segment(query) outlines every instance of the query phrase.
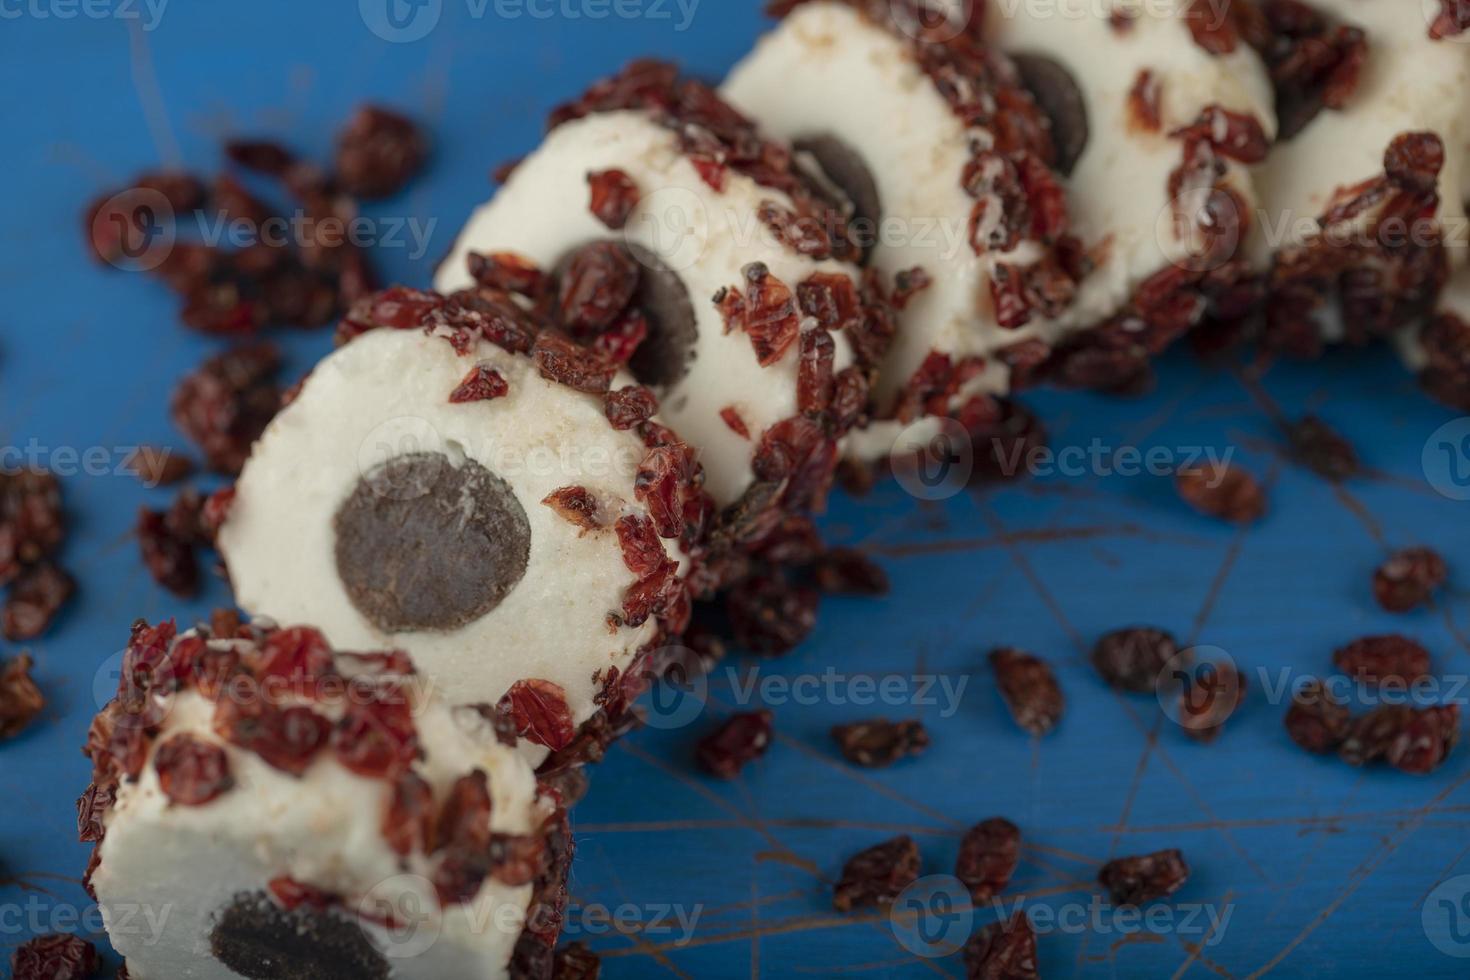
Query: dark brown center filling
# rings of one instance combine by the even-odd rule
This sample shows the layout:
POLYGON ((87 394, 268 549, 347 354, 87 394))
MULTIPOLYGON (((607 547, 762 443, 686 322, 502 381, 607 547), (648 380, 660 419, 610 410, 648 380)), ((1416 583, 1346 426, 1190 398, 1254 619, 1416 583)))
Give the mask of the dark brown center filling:
POLYGON ((1051 134, 1056 156, 1054 169, 1063 176, 1070 176, 1089 142, 1090 126, 1086 104, 1079 86, 1069 71, 1054 59, 1034 53, 1014 53, 1012 57, 1023 83, 1051 123, 1051 134))
POLYGON ((830 184, 844 199, 849 211, 850 233, 862 249, 865 262, 876 242, 879 223, 882 217, 882 202, 876 182, 863 157, 846 142, 831 134, 815 134, 795 140, 792 147, 799 153, 809 155, 821 172, 818 179, 830 184))
POLYGON ((225 967, 250 980, 386 980, 390 973, 389 964, 360 927, 342 915, 305 906, 289 912, 277 904, 264 892, 240 893, 220 914, 210 937, 211 952, 225 967))
POLYGON ((366 473, 334 518, 337 572, 355 608, 381 630, 390 633, 425 630, 448 631, 457 629, 491 612, 522 579, 529 560, 530 529, 526 513, 508 483, 478 463, 467 459, 456 465, 440 453, 414 453, 392 458, 366 473))

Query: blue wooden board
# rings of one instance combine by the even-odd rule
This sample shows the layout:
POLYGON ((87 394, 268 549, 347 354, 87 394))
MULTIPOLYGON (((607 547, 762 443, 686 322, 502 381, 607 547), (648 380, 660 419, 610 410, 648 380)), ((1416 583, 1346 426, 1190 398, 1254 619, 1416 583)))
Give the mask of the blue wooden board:
MULTIPOLYGON (((1261 388, 1290 415, 1316 409, 1353 438, 1372 472, 1339 490, 1286 464, 1264 405, 1230 372, 1171 357, 1154 394, 1125 402, 1058 392, 1035 396, 1056 447, 1227 451, 1270 483, 1271 514, 1245 534, 1188 512, 1163 478, 1068 466, 1004 489, 921 504, 890 483, 863 500, 836 499, 824 524, 835 539, 869 548, 893 573, 891 597, 827 602, 812 640, 786 660, 733 661, 713 677, 707 712, 687 726, 646 729, 610 754, 579 813, 573 933, 603 952, 607 977, 962 976, 959 957, 932 957, 946 931, 992 920, 994 909, 948 916, 931 901, 903 920, 832 913, 829 888, 847 854, 900 831, 916 836, 929 874, 946 873, 967 825, 1000 813, 1022 825, 1028 842, 1012 899, 1049 923, 1039 943, 1045 976, 1464 976, 1470 961, 1470 796, 1465 753, 1428 778, 1354 769, 1297 751, 1282 731, 1281 680, 1324 671, 1334 646, 1368 632, 1408 631, 1430 646, 1454 697, 1470 663, 1466 504, 1454 498, 1454 442, 1430 437, 1453 416, 1423 399, 1386 353, 1360 352, 1270 371, 1261 388), (1100 632, 1138 621, 1226 650, 1251 678, 1251 696, 1215 746, 1194 745, 1149 700, 1111 695, 1086 666, 1085 651, 1100 632), (1022 645, 1056 662, 1070 705, 1060 732, 1039 743, 1016 732, 1001 708, 983 654, 996 643, 1022 645), (1102 860, 1169 846, 1182 847, 1195 872, 1175 902, 1141 923, 1094 905, 1092 880, 1102 860), (689 760, 692 736, 764 695, 776 714, 779 737, 768 757, 731 784, 700 777, 689 760), (1377 610, 1368 575, 1391 546, 1435 544, 1462 576, 1437 609, 1401 618, 1377 610), (839 759, 825 732, 833 723, 878 714, 922 717, 935 737, 929 754, 886 771, 858 771, 839 759), (887 676, 899 705, 860 703, 887 676)), ((0 750, 0 859, 22 880, 0 885, 0 960, 35 931, 97 928, 79 881, 88 850, 74 841, 72 802, 88 780, 79 747, 97 702, 94 682, 138 616, 194 618, 229 598, 219 581, 194 603, 175 602, 144 575, 129 530, 138 506, 167 500, 116 471, 130 445, 182 442, 166 417, 170 387, 214 345, 177 325, 173 299, 145 277, 96 267, 82 252, 79 209, 98 191, 159 163, 214 169, 222 134, 267 132, 323 157, 335 126, 365 98, 398 104, 431 122, 437 141, 432 170, 404 197, 367 209, 376 219, 434 222, 426 248, 386 247, 377 256, 388 278, 423 284, 469 209, 489 193, 489 168, 534 146, 547 108, 638 53, 673 56, 713 79, 749 47, 762 23, 752 4, 727 0, 428 0, 390 24, 381 1, 166 3, 0 2, 0 84, 8 195, 0 236, 0 441, 62 469, 74 528, 64 559, 82 581, 81 597, 34 651, 51 704, 38 725, 0 750), (88 468, 67 454, 102 447, 88 468)), ((329 348, 326 332, 280 335, 298 372, 329 348)))

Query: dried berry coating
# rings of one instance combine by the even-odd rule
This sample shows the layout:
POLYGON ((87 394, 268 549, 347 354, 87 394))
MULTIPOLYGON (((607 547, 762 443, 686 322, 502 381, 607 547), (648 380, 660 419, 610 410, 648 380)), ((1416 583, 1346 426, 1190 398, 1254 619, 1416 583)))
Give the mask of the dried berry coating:
POLYGON ((1419 547, 1400 550, 1378 567, 1373 578, 1373 592, 1380 606, 1391 612, 1402 613, 1431 602, 1434 594, 1446 581, 1448 573, 1444 559, 1432 549, 1419 547))
POLYGON ((764 755, 771 742, 774 718, 772 711, 763 710, 732 715, 717 729, 701 739, 696 748, 696 758, 702 768, 712 775, 725 779, 734 779, 747 764, 764 755))
POLYGON ((956 863, 955 875, 969 891, 973 902, 978 905, 988 902, 1003 891, 1009 883, 1019 862, 1021 839, 1021 832, 1015 824, 1003 818, 997 817, 982 822, 969 829, 962 839, 956 863))
POLYGON ((834 726, 830 732, 846 759, 856 765, 873 768, 889 766, 907 756, 918 756, 930 745, 930 736, 920 721, 890 721, 885 718, 834 726))
POLYGON ((1113 901, 1121 905, 1139 905, 1172 895, 1184 885, 1189 875, 1189 867, 1178 849, 1168 849, 1145 855, 1115 859, 1105 864, 1099 872, 1098 880, 1108 891, 1113 901))
POLYGON ((1104 680, 1112 686, 1138 693, 1155 692, 1165 668, 1179 653, 1178 645, 1172 635, 1161 630, 1144 627, 1121 629, 1105 635, 1095 645, 1092 652, 1092 663, 1104 680))
POLYGON ((1065 700, 1051 667, 1040 658, 1015 648, 1000 648, 990 653, 989 660, 996 677, 997 686, 1012 717, 1022 729, 1035 736, 1043 736, 1053 731, 1064 713, 1065 700))
POLYGON ((859 852, 846 862, 840 878, 834 887, 833 904, 838 911, 847 912, 857 908, 889 906, 918 877, 921 861, 917 845, 908 835, 902 835, 859 852))

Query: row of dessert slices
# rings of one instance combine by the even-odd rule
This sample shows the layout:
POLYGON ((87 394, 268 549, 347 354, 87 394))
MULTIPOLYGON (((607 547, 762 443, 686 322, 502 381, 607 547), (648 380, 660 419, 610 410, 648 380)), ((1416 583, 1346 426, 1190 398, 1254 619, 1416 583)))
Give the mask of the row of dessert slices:
POLYGON ((550 134, 470 220, 430 292, 396 287, 357 304, 339 329, 339 348, 314 369, 256 446, 236 487, 215 502, 221 552, 250 625, 226 616, 179 635, 171 624, 135 627, 115 701, 99 715, 88 742, 96 778, 81 802, 82 837, 97 844, 88 880, 134 977, 371 977, 548 976, 564 907, 571 847, 566 810, 583 788, 579 768, 633 722, 632 702, 689 625, 692 606, 749 574, 821 505, 843 459, 858 472, 951 420, 983 447, 1030 431, 1009 393, 1040 381, 1127 391, 1147 379, 1150 358, 1187 331, 1229 337, 1253 332, 1281 349, 1312 350, 1329 338, 1395 337, 1438 395, 1464 405, 1470 394, 1470 327, 1449 314, 1421 326, 1462 257, 1446 232, 1462 222, 1468 47, 1453 16, 1425 22, 1393 0, 1148 3, 959 4, 944 14, 903 0, 783 2, 783 22, 735 71, 722 94, 662 63, 638 62, 555 112, 550 134), (1387 240, 1394 219, 1423 234, 1387 240))

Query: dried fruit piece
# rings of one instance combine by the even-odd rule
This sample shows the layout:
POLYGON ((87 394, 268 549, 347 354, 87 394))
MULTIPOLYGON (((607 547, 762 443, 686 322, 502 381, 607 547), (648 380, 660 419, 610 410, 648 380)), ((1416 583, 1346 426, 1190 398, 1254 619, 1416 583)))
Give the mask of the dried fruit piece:
POLYGON ((722 779, 734 779, 747 764, 764 755, 771 742, 774 717, 770 710, 762 710, 732 715, 718 729, 701 739, 696 748, 696 757, 703 770, 722 779))
POLYGON ((28 940, 17 948, 12 958, 13 980, 85 980, 95 975, 99 967, 97 952, 93 944, 73 935, 65 934, 45 934, 28 940))
POLYGON ((557 489, 543 499, 542 503, 550 507, 565 520, 585 530, 595 529, 603 526, 598 513, 598 503, 594 495, 583 486, 571 486, 557 489))
POLYGON ((1180 652, 1174 636, 1164 631, 1146 627, 1135 627, 1118 630, 1104 635, 1094 646, 1091 657, 1094 666, 1105 681, 1115 687, 1138 693, 1149 693, 1156 690, 1164 669, 1180 652))
POLYGON ((814 627, 819 599, 818 594, 813 590, 792 585, 776 577, 754 576, 741 582, 730 591, 726 601, 728 613, 737 643, 751 652, 763 656, 777 656, 788 652, 802 642, 814 627))
POLYGON ((1176 476, 1176 486, 1181 497, 1194 508, 1204 514, 1237 524, 1249 524, 1258 520, 1266 513, 1266 500, 1264 490, 1254 476, 1242 469, 1226 464, 1211 463, 1207 465, 1179 470, 1176 476))
POLYGON ((833 904, 838 911, 846 912, 856 908, 890 905, 919 876, 920 856, 916 843, 907 835, 902 835, 861 851, 848 860, 834 889, 833 904))
POLYGON ((820 591, 830 595, 880 596, 889 593, 890 583, 886 572, 863 552, 848 548, 833 548, 820 555, 810 568, 813 579, 820 591))
POLYGON ((41 636, 76 590, 75 582, 71 575, 50 562, 43 562, 23 570, 13 584, 0 615, 0 631, 7 640, 24 641, 41 636))
POLYGON ((490 400, 506 396, 509 390, 506 380, 500 373, 487 365, 481 364, 472 369, 449 396, 450 403, 463 403, 490 400))
POLYGON ((30 674, 34 662, 29 654, 22 653, 0 663, 0 740, 13 738, 29 725, 45 706, 45 699, 30 674))
POLYGON ((171 407, 172 417, 180 429, 201 448, 208 466, 217 472, 233 475, 238 474, 253 444, 280 407, 281 394, 275 382, 281 364, 279 352, 269 343, 237 348, 208 359, 192 374, 184 378, 172 396, 171 407))
POLYGON ((1300 746, 1308 751, 1321 754, 1336 750, 1348 736, 1353 724, 1350 710, 1325 687, 1320 680, 1313 678, 1301 685, 1293 694, 1292 703, 1285 716, 1284 723, 1290 737, 1300 746))
POLYGON ((1016 910, 1008 921, 990 923, 972 936, 966 945, 964 955, 968 980, 1041 980, 1037 963, 1036 934, 1029 918, 1024 910, 1016 910))
POLYGON ((1065 700, 1052 670, 1046 662, 1031 654, 1015 648, 998 648, 990 654, 989 659, 1002 697, 1013 719, 1024 730, 1035 736, 1043 736, 1054 730, 1064 712, 1065 700))
POLYGON ((1291 452, 1298 463, 1330 481, 1341 482, 1358 474, 1360 467, 1358 455, 1351 444, 1319 417, 1309 414, 1288 427, 1288 434, 1291 452))
POLYGON ((394 779, 414 762, 418 755, 418 737, 408 694, 396 684, 384 684, 373 691, 369 697, 354 700, 332 734, 332 746, 337 759, 346 769, 369 778, 394 779))
POLYGON ((888 766, 907 756, 918 756, 930 745, 930 736, 921 721, 890 721, 885 718, 834 726, 831 730, 832 737, 837 742, 844 757, 853 764, 869 768, 876 768, 888 766))
POLYGON ((607 392, 616 369, 594 350, 579 346, 568 338, 544 331, 536 338, 533 355, 542 377, 586 393, 603 394, 607 392))
POLYGON ((761 366, 769 366, 780 360, 799 338, 801 320, 795 299, 790 289, 772 274, 764 263, 750 263, 742 269, 745 285, 745 292, 737 288, 726 288, 716 295, 715 302, 720 309, 728 330, 738 329, 746 332, 761 366))
POLYGON ((597 334, 609 327, 630 304, 638 288, 641 276, 638 262, 627 248, 615 242, 599 240, 576 251, 567 263, 560 279, 557 302, 562 324, 578 336, 597 334))
POLYGON ((1099 872, 1098 879, 1117 904, 1138 906, 1173 894, 1186 883, 1190 870, 1179 849, 1167 849, 1149 854, 1115 859, 1105 864, 1099 872))
POLYGON ((185 806, 201 806, 214 800, 234 786, 227 755, 221 747, 186 734, 178 734, 158 745, 152 764, 158 775, 160 790, 173 803, 185 806))
POLYGON ((595 217, 611 230, 622 230, 626 225, 629 217, 640 201, 640 193, 636 182, 625 172, 618 168, 601 171, 589 172, 587 178, 591 193, 590 209, 595 217))
POLYGON ((335 163, 337 178, 345 192, 355 197, 370 199, 389 197, 403 188, 422 168, 428 153, 427 140, 415 122, 405 116, 378 106, 367 105, 358 109, 338 138, 335 163))
POLYGON ((995 817, 982 822, 969 829, 962 839, 956 863, 955 877, 968 889, 975 904, 980 905, 989 901, 1004 890, 1009 883, 1019 862, 1021 839, 1021 832, 1015 824, 1001 817, 995 817))
POLYGON ((558 685, 542 679, 518 680, 501 700, 500 709, 512 716, 519 736, 555 751, 569 746, 575 735, 575 726, 565 698, 565 691, 558 685))
POLYGON ((1401 613, 1431 602, 1434 593, 1447 579, 1447 569, 1444 559, 1434 550, 1423 547, 1400 549, 1375 570, 1373 581, 1374 594, 1381 607, 1391 612, 1401 613))
POLYGON ((600 976, 600 958, 581 941, 575 941, 556 950, 551 980, 597 980, 600 976))
POLYGON ((620 430, 631 429, 652 418, 657 412, 659 407, 657 398, 651 390, 641 385, 629 385, 607 393, 604 405, 605 414, 613 428, 620 430))
POLYGON ((395 781, 389 803, 382 822, 382 834, 394 853, 405 857, 417 850, 426 853, 430 850, 434 827, 435 811, 432 788, 423 778, 412 772, 405 772, 395 781))
POLYGON ((1431 660, 1429 651, 1416 641, 1401 635, 1392 634, 1363 637, 1336 650, 1333 659, 1335 666, 1344 673, 1356 679, 1376 683, 1388 682, 1403 685, 1411 685, 1430 676, 1431 660))
POLYGON ((199 582, 199 569, 193 542, 180 535, 162 512, 140 508, 136 531, 143 562, 153 580, 177 596, 188 598, 196 594, 199 582))
POLYGON ((127 458, 125 466, 149 488, 174 484, 186 478, 193 472, 194 463, 187 455, 173 450, 151 446, 140 446, 127 458))
POLYGON ((1456 704, 1413 710, 1388 748, 1386 757, 1389 764, 1406 773, 1423 775, 1432 772, 1443 763, 1458 742, 1460 733, 1460 706, 1456 704))

